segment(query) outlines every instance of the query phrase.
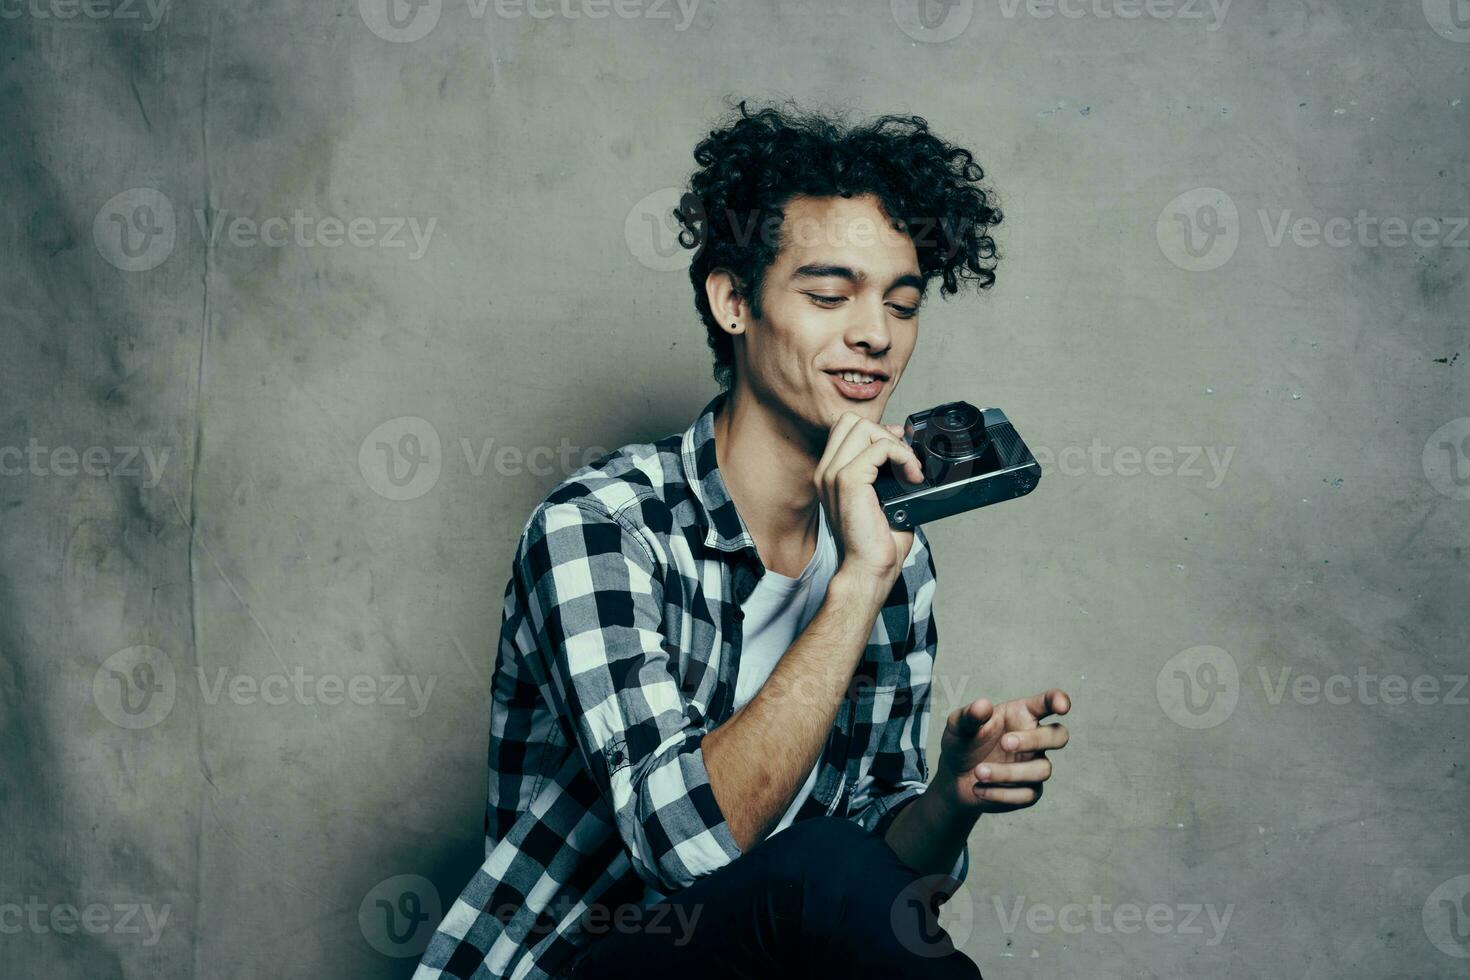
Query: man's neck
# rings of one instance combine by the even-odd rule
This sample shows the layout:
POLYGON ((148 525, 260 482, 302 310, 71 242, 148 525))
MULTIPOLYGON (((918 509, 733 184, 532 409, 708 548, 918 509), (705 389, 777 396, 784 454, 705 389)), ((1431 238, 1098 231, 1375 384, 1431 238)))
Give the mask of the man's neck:
POLYGON ((819 528, 818 499, 813 479, 819 457, 785 418, 770 411, 742 388, 733 387, 714 419, 717 463, 728 492, 753 536, 765 567, 787 574, 799 573, 815 551, 819 528))

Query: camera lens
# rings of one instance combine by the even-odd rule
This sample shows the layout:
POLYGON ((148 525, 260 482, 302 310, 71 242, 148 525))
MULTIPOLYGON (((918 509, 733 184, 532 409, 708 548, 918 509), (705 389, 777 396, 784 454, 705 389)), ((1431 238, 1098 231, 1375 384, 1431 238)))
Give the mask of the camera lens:
POLYGON ((973 453, 983 440, 983 429, 979 410, 966 403, 952 403, 939 409, 932 415, 926 437, 927 448, 938 456, 953 458, 959 458, 973 453))

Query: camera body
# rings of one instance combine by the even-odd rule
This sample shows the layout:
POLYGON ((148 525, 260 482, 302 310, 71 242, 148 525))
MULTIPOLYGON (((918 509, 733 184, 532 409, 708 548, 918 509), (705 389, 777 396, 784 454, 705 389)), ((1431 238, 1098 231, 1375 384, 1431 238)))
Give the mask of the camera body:
POLYGON ((903 438, 923 465, 924 477, 916 484, 895 473, 892 463, 883 465, 874 486, 891 528, 904 530, 959 513, 1026 495, 1034 489, 1042 475, 1038 462, 1003 412, 996 408, 980 409, 964 401, 954 401, 907 417, 903 438))

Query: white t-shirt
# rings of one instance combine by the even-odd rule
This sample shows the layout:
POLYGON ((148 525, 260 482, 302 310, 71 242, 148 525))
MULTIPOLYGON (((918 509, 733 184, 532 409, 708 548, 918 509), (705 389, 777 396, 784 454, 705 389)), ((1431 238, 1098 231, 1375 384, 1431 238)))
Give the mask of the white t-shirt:
MULTIPOLYGON (((751 700, 770 676, 782 656, 815 616, 824 601, 829 583, 837 568, 836 549, 823 511, 819 503, 819 534, 814 555, 800 575, 794 579, 767 569, 741 608, 743 612, 742 641, 733 705, 736 710, 751 700)), ((777 825, 770 831, 772 835, 791 825, 794 815, 813 789, 820 766, 819 759, 777 825)))

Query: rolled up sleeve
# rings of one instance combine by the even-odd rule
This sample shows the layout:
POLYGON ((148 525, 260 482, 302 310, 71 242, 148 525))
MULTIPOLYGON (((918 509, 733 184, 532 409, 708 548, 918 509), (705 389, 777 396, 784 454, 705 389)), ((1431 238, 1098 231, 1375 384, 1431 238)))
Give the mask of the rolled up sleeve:
POLYGON ((548 692, 558 712, 569 721, 586 766, 610 808, 635 870, 647 884, 663 892, 677 891, 741 855, 711 789, 702 751, 705 720, 691 709, 672 671, 670 643, 662 632, 664 588, 653 552, 639 528, 591 499, 542 504, 530 518, 518 549, 513 576, 528 613, 548 692))

